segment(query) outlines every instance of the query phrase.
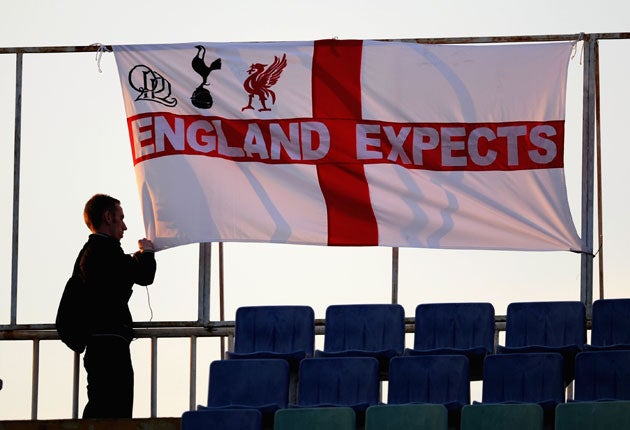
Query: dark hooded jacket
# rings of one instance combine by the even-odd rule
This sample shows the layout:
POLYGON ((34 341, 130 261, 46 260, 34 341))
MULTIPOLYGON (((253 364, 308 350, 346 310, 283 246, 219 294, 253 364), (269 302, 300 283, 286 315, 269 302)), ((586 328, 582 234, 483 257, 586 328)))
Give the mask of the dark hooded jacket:
POLYGON ((88 323, 91 335, 97 334, 119 335, 131 341, 133 337, 132 318, 128 305, 134 283, 145 286, 153 282, 156 270, 156 263, 154 253, 147 251, 143 252, 139 251, 131 255, 124 253, 119 242, 111 237, 103 234, 91 234, 81 253, 79 267, 80 275, 87 289, 88 323))

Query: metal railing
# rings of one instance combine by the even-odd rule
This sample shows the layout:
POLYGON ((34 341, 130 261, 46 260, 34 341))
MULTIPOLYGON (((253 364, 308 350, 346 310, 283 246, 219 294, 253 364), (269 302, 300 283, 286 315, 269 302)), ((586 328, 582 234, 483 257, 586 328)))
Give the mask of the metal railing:
MULTIPOLYGON (((197 348, 197 337, 219 337, 223 339, 228 338, 228 344, 231 348, 234 332, 234 322, 214 322, 203 324, 196 322, 159 322, 134 324, 134 336, 138 339, 150 339, 151 350, 150 369, 150 417, 157 417, 157 383, 158 339, 163 338, 190 338, 190 409, 194 409, 196 404, 197 348)), ((9 341, 26 340, 32 342, 31 414, 31 419, 35 421, 38 417, 40 374, 40 340, 60 340, 54 324, 39 324, 37 325, 21 325, 11 328, 7 326, 0 326, 0 341, 9 341)), ((80 354, 74 353, 72 393, 72 418, 79 418, 79 390, 81 366, 80 354)))
MULTIPOLYGON (((222 348, 220 352, 222 358, 226 351, 233 350, 234 331, 235 326, 233 321, 202 323, 193 322, 167 322, 141 323, 135 324, 135 337, 141 339, 150 339, 151 350, 150 371, 150 418, 158 417, 157 404, 157 392, 158 376, 157 372, 158 352, 157 344, 160 338, 190 338, 190 355, 189 410, 195 410, 197 403, 196 381, 197 375, 197 339, 204 337, 218 337, 222 339, 227 339, 227 350, 222 348)), ((54 324, 41 324, 39 325, 23 325, 15 329, 8 329, 4 326, 0 326, 0 340, 32 340, 31 416, 31 420, 37 420, 39 403, 40 361, 40 340, 59 340, 54 324)), ((78 419, 79 415, 80 354, 74 353, 72 396, 72 419, 78 419)), ((499 332, 505 331, 506 316, 495 316, 495 346, 499 344, 499 332)), ((322 336, 325 332, 325 319, 315 319, 315 336, 322 336)), ((405 333, 414 333, 415 318, 405 318, 405 333)))

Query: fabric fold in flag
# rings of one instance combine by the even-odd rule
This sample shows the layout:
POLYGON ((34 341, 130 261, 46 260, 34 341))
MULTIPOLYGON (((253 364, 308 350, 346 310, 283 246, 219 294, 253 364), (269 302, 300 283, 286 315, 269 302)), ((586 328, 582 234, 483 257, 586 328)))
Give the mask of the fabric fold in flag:
POLYGON ((564 174, 564 138, 566 83, 572 43, 466 46, 356 40, 323 40, 302 42, 204 43, 113 46, 124 98, 132 155, 147 236, 161 249, 197 242, 238 241, 328 245, 517 250, 583 250, 569 210, 564 174))

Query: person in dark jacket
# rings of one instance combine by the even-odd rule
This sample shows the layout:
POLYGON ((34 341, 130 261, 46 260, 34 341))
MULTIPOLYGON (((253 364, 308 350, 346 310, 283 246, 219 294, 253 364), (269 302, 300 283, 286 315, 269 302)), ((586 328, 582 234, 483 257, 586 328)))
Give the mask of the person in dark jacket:
POLYGON ((134 377, 129 343, 133 340, 132 317, 128 306, 133 284, 148 285, 153 282, 156 269, 153 243, 147 239, 139 239, 138 244, 139 250, 131 255, 125 254, 120 244, 125 230, 124 213, 119 200, 104 194, 96 194, 85 204, 84 221, 92 233, 83 247, 79 260, 80 274, 88 292, 88 321, 90 332, 83 363, 87 373, 88 402, 83 412, 83 418, 132 418, 134 377))

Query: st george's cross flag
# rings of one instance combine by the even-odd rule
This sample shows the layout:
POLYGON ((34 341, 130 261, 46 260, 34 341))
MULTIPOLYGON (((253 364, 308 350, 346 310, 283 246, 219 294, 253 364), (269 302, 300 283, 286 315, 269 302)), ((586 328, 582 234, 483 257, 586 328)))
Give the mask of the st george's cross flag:
POLYGON ((572 43, 466 46, 356 40, 324 40, 303 42, 204 43, 114 46, 126 110, 131 148, 147 236, 160 249, 196 242, 239 241, 331 245, 517 250, 581 250, 583 246, 575 228, 569 208, 563 169, 566 82, 572 43))

